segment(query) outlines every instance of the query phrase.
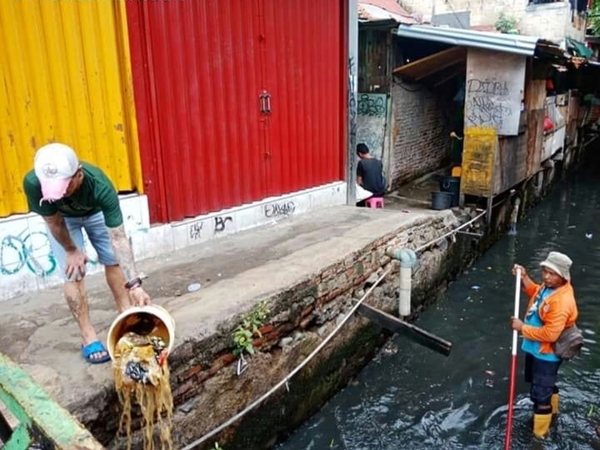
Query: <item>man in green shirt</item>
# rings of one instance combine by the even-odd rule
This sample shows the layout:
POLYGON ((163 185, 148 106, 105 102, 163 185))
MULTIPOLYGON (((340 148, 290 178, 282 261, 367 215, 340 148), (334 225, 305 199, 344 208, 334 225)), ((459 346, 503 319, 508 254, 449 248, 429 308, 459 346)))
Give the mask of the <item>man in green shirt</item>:
POLYGON ((42 216, 47 225, 51 250, 65 279, 64 294, 70 310, 79 326, 83 342, 82 354, 89 363, 102 363, 110 360, 109 354, 97 335, 91 322, 84 280, 88 258, 84 252, 83 228, 98 255, 99 262, 105 266, 106 279, 113 295, 119 313, 133 305, 145 305, 150 303, 150 298, 141 286, 142 282, 136 269, 132 249, 125 231, 117 193, 111 182, 101 169, 84 162, 80 163, 73 149, 64 144, 54 143, 43 146, 36 153, 33 170, 26 174, 23 184, 30 210, 42 216))

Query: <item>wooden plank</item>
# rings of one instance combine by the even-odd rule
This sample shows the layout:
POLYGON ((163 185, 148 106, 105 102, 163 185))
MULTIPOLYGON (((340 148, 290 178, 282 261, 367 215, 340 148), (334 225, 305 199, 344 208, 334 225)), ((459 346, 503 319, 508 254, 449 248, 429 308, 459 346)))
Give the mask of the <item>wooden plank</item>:
POLYGON ((536 75, 536 71, 546 66, 534 61, 530 63, 532 69, 528 72, 526 91, 526 109, 528 114, 526 171, 526 176, 530 177, 540 170, 543 145, 543 123, 545 114, 546 82, 545 78, 539 79, 536 75))
POLYGON ((6 356, 0 353, 0 399, 18 420, 20 425, 15 429, 5 447, 8 450, 16 450, 27 449, 29 444, 33 442, 33 437, 44 440, 41 443, 57 450, 75 449, 82 450, 100 450, 105 449, 68 411, 60 406, 23 370, 6 356))
POLYGON ((465 127, 490 127, 495 129, 500 136, 518 136, 521 106, 525 85, 526 56, 497 52, 492 52, 475 49, 468 49, 465 103, 465 127))
POLYGON ((492 193, 494 178, 494 169, 496 157, 498 150, 498 139, 495 129, 488 127, 474 127, 465 129, 461 183, 461 194, 472 195, 482 197, 489 197, 492 193))
POLYGON ((392 71, 395 75, 405 77, 414 81, 418 81, 444 69, 457 64, 463 64, 466 58, 466 49, 463 47, 454 47, 396 68, 392 71))
POLYGON ((443 355, 447 356, 451 353, 452 343, 436 336, 405 321, 399 319, 385 312, 363 303, 358 307, 358 313, 368 318, 378 325, 395 333, 403 336, 423 346, 443 355))

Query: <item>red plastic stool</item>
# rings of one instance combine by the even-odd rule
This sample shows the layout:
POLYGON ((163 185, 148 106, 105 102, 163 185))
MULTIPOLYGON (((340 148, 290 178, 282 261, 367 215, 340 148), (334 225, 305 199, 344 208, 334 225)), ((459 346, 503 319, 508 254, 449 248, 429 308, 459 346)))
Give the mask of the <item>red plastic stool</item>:
POLYGON ((383 197, 372 197, 366 200, 366 206, 370 208, 384 208, 384 201, 383 197))

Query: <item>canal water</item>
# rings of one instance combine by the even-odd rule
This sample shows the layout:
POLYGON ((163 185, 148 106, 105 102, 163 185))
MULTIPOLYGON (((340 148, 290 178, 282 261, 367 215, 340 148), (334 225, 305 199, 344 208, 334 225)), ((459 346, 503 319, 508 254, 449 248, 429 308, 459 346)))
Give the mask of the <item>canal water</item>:
MULTIPOLYGON (((600 424, 600 350, 597 340, 600 320, 600 177, 588 169, 560 185, 519 224, 517 237, 505 237, 491 248, 481 259, 447 290, 440 303, 424 312, 415 323, 422 328, 453 342, 453 351, 447 358, 400 338, 393 339, 350 385, 325 405, 322 410, 276 449, 281 450, 307 450, 344 449, 349 450, 502 449, 506 424, 511 337, 509 319, 513 311, 515 279, 509 271, 515 261, 524 265, 535 280, 540 280, 539 264, 551 250, 567 253, 573 260, 572 277, 580 313, 578 324, 584 333, 586 344, 580 357, 561 366, 558 385, 561 390, 561 412, 543 444, 536 443, 531 434, 532 407, 528 397, 528 386, 522 378, 523 360, 520 354, 512 449, 581 449, 600 448, 600 441, 594 429, 600 424)), ((521 297, 521 318, 525 309, 527 299, 523 293, 521 297)))

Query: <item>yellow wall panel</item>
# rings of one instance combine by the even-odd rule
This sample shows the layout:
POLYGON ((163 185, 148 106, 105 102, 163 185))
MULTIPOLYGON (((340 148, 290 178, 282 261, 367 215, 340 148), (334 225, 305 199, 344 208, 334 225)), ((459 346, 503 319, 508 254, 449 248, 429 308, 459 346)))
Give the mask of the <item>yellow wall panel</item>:
POLYGON ((22 190, 22 177, 33 167, 33 157, 38 147, 50 142, 62 142, 72 146, 83 160, 99 166, 107 173, 119 191, 142 191, 142 187, 134 104, 132 78, 129 58, 124 1, 72 0, 2 0, 0 4, 0 217, 29 211, 22 190))
POLYGON ((483 197, 490 197, 492 194, 492 190, 494 179, 494 168, 496 159, 498 144, 498 138, 496 130, 490 127, 470 127, 465 129, 462 161, 461 188, 461 192, 465 194, 483 197))

